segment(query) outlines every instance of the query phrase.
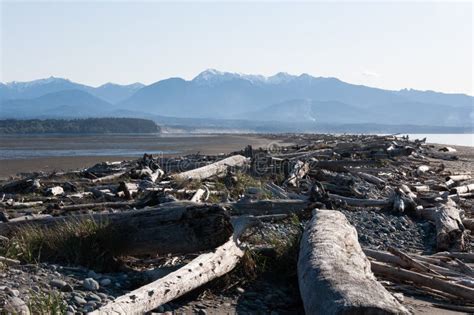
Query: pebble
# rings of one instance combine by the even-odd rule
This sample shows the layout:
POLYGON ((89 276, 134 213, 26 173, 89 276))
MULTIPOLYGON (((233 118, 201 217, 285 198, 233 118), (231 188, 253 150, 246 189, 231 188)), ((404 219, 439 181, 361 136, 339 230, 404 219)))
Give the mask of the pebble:
POLYGON ((61 291, 66 292, 73 292, 74 290, 74 289, 71 285, 66 283, 61 289, 61 291))
POLYGON ((83 305, 87 303, 87 301, 83 298, 79 296, 74 296, 73 298, 73 302, 77 305, 83 305))
POLYGON ((101 280, 100 281, 100 286, 109 286, 111 284, 111 280, 109 278, 105 278, 101 280))
POLYGON ((54 279, 50 281, 50 284, 52 287, 61 289, 62 288, 67 284, 64 280, 58 279, 54 279))
POLYGON ((9 313, 16 314, 29 315, 30 313, 29 309, 25 302, 21 299, 17 297, 13 296, 8 299, 4 307, 4 312, 5 310, 8 315, 9 313))
POLYGON ((95 280, 91 278, 87 278, 83 280, 83 286, 86 290, 93 291, 97 291, 99 288, 100 287, 98 282, 95 280))
POLYGON ((91 293, 87 295, 86 299, 92 300, 95 301, 100 302, 102 301, 101 296, 100 298, 97 294, 91 293))

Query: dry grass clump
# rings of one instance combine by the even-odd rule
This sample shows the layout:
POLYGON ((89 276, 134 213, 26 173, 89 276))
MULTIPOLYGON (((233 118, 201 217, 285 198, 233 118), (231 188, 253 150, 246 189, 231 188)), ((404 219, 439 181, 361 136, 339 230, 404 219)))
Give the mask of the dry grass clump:
POLYGON ((110 250, 113 246, 113 234, 111 230, 105 222, 97 222, 91 219, 65 222, 59 225, 47 228, 40 228, 32 226, 23 227, 15 232, 4 246, 3 251, 5 256, 20 260, 26 263, 37 263, 42 261, 57 262, 77 265, 77 264, 98 269, 103 269, 111 266, 113 259, 110 250))
POLYGON ((52 291, 47 293, 41 292, 36 292, 32 291, 27 304, 31 314, 59 315, 66 313, 67 308, 67 304, 64 300, 60 292, 52 291))

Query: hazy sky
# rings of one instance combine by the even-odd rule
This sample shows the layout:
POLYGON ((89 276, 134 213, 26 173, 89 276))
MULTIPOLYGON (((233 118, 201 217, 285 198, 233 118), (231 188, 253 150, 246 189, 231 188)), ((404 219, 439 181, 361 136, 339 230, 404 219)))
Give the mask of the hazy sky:
POLYGON ((471 1, 460 3, 421 2, 376 3, 330 2, 308 3, 224 3, 196 2, 192 3, 134 2, 17 2, 1 0, 1 58, 0 81, 25 81, 51 76, 64 77, 78 82, 96 86, 110 81, 120 83, 142 82, 146 84, 174 76, 190 79, 206 68, 214 68, 225 71, 270 75, 280 71, 296 74, 307 73, 316 76, 332 76, 349 82, 391 89, 412 88, 473 94, 473 5, 471 1))

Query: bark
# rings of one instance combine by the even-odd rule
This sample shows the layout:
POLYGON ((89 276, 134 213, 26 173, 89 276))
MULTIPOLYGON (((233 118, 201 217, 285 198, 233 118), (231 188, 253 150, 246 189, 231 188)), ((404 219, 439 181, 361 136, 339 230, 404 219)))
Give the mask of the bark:
POLYGON ((225 243, 209 253, 202 254, 183 267, 151 283, 141 287, 125 295, 119 297, 112 302, 103 306, 90 314, 92 315, 121 314, 143 314, 152 310, 163 304, 171 301, 231 271, 238 263, 240 259, 244 255, 244 251, 238 239, 247 226, 247 221, 243 220, 238 220, 234 225, 234 233, 225 243))
POLYGON ((229 157, 211 164, 195 169, 173 175, 173 178, 177 179, 192 180, 203 180, 215 176, 223 175, 229 167, 241 167, 245 165, 248 161, 246 157, 239 155, 235 155, 230 157, 229 157))
POLYGON ((361 248, 357 240, 357 232, 341 212, 329 210, 315 210, 312 219, 307 225, 301 240, 298 264, 298 276, 300 291, 306 314, 408 314, 407 310, 378 282, 370 270, 370 263, 361 248))
POLYGON ((161 254, 174 253, 192 253, 213 248, 220 245, 227 240, 232 231, 230 220, 224 209, 218 206, 200 205, 192 204, 184 205, 179 203, 175 205, 166 204, 163 206, 151 209, 130 211, 115 213, 58 217, 17 222, 0 223, 0 235, 9 236, 22 227, 27 226, 33 226, 37 228, 49 228, 58 227, 67 222, 79 222, 83 220, 94 220, 103 226, 107 236, 103 245, 114 254, 121 255, 161 254))

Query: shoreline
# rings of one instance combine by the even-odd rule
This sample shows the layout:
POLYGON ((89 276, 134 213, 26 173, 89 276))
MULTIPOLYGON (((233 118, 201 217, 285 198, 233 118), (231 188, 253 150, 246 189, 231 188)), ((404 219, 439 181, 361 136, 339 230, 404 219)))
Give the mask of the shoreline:
MULTIPOLYGON (((21 173, 39 172, 68 171, 89 167, 97 163, 108 161, 115 161, 132 160, 141 157, 144 153, 156 151, 155 148, 162 148, 162 150, 168 152, 172 151, 177 153, 171 153, 159 154, 164 157, 177 156, 181 156, 198 153, 210 155, 226 154, 227 153, 244 149, 248 144, 255 148, 266 147, 270 145, 286 145, 291 143, 286 143, 282 140, 266 137, 262 135, 238 134, 232 135, 213 134, 211 135, 164 137, 168 140, 176 140, 176 142, 160 144, 154 144, 144 145, 138 144, 132 150, 141 154, 123 155, 105 155, 63 156, 33 157, 29 158, 13 159, 0 159, 0 179, 7 179, 11 176, 15 176, 21 173)), ((133 141, 133 137, 126 137, 123 142, 116 145, 127 145, 129 141, 133 141)), ((18 144, 12 142, 11 145, 14 146, 18 144)), ((9 143, 2 145, 8 147, 9 143)))

